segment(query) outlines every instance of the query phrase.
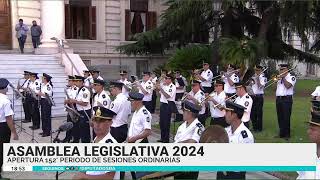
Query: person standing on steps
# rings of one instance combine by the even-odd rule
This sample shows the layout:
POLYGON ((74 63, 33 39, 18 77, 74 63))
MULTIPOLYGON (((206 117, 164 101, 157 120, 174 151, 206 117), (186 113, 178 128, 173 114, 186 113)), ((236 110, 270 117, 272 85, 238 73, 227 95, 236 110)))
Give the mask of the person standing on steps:
POLYGON ((19 19, 19 23, 17 24, 15 28, 16 32, 16 36, 18 40, 19 44, 19 46, 21 53, 24 53, 24 45, 27 38, 27 33, 29 30, 28 26, 27 25, 23 23, 23 19, 19 19))
POLYGON ((38 23, 34 20, 33 19, 32 24, 33 24, 31 28, 31 32, 33 47, 34 49, 38 48, 38 47, 40 44, 40 37, 42 34, 42 30, 40 26, 36 24, 38 23))

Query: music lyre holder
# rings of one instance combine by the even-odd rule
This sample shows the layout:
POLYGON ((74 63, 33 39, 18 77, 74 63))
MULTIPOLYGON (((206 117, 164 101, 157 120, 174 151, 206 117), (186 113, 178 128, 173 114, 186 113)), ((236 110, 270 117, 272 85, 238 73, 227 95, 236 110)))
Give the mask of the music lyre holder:
MULTIPOLYGON (((54 143, 61 143, 62 142, 59 138, 60 132, 62 131, 58 130, 57 134, 54 139, 53 142, 54 143)), ((64 172, 64 171, 59 173, 59 171, 56 171, 55 179, 58 180, 59 179, 59 175, 63 174, 64 172)), ((51 134, 52 136, 52 133, 51 134)))

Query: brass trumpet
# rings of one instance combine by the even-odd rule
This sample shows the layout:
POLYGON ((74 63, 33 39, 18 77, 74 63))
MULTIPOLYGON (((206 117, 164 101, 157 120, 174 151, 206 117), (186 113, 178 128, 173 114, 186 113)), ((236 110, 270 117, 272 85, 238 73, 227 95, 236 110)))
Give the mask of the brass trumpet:
POLYGON ((229 72, 226 72, 222 71, 221 70, 220 75, 214 76, 213 79, 215 79, 223 76, 227 76, 228 74, 228 76, 234 73, 239 72, 240 72, 240 69, 235 69, 237 70, 233 70, 229 72))
POLYGON ((269 87, 273 84, 278 82, 282 77, 281 76, 295 69, 297 66, 294 67, 283 72, 275 76, 265 83, 268 84, 264 89, 268 88, 269 87))
MULTIPOLYGON (((234 94, 234 95, 227 98, 222 102, 225 102, 237 96, 237 94, 234 94)), ((219 105, 220 107, 222 103, 220 103, 215 105, 214 104, 214 108, 218 107, 219 105)))

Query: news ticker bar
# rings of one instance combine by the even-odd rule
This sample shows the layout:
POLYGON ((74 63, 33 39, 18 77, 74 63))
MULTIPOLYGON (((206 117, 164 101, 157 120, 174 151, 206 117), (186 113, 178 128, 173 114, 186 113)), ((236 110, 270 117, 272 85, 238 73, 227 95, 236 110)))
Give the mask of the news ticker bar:
POLYGON ((181 166, 124 166, 29 166, 25 167, 19 166, 6 166, 3 167, 4 171, 24 171, 43 172, 47 172, 66 171, 70 172, 87 171, 136 171, 140 172, 149 171, 207 171, 316 171, 316 166, 181 166))
POLYGON ((213 143, 194 144, 178 143, 163 144, 159 143, 140 144, 136 143, 122 144, 112 144, 108 143, 104 144, 96 143, 68 144, 61 144, 39 143, 35 144, 27 143, 4 144, 3 157, 3 167, 4 171, 65 171, 315 171, 317 163, 316 148, 316 144, 312 143, 304 143, 300 144, 288 143, 227 144, 213 143))

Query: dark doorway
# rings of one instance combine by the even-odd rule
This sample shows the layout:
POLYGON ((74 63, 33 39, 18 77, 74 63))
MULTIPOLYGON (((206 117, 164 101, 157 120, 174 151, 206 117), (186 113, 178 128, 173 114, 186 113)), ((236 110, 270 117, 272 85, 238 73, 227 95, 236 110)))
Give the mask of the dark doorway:
POLYGON ((11 45, 12 37, 11 27, 10 8, 10 0, 0 0, 0 39, 0 49, 11 49, 11 45))

